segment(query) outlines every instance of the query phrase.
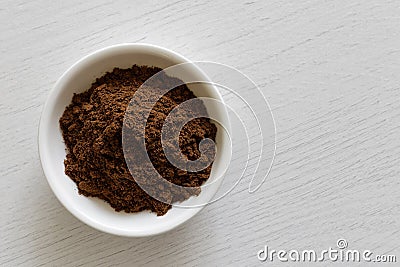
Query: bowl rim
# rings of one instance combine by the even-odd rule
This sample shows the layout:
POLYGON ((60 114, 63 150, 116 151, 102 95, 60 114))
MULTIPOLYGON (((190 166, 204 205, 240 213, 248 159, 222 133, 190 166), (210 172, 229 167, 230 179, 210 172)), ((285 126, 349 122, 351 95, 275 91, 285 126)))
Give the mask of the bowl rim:
MULTIPOLYGON (((191 212, 186 219, 185 217, 181 222, 163 227, 155 231, 148 231, 144 230, 138 231, 134 231, 120 228, 116 228, 100 223, 79 211, 74 205, 70 205, 68 199, 57 188, 55 179, 50 179, 50 171, 43 160, 45 153, 46 141, 43 135, 49 124, 51 108, 51 102, 58 94, 62 92, 62 85, 71 78, 67 77, 77 68, 92 59, 103 56, 108 52, 116 52, 127 48, 138 49, 149 49, 161 53, 165 53, 172 57, 174 61, 178 61, 182 63, 194 63, 192 61, 174 51, 157 45, 145 43, 121 43, 108 46, 94 51, 81 58, 69 67, 58 79, 47 95, 40 117, 38 129, 38 149, 39 157, 42 169, 48 183, 51 189, 60 203, 76 218, 86 224, 100 231, 111 234, 120 236, 137 237, 153 236, 164 233, 173 229, 186 222, 192 218, 203 209, 205 205, 191 209, 191 212)), ((214 89, 220 101, 224 102, 220 93, 214 85, 210 84, 214 89)), ((198 72, 209 80, 208 76, 197 66, 193 65, 198 72)), ((225 109, 227 127, 230 129, 230 123, 226 108, 225 109)))

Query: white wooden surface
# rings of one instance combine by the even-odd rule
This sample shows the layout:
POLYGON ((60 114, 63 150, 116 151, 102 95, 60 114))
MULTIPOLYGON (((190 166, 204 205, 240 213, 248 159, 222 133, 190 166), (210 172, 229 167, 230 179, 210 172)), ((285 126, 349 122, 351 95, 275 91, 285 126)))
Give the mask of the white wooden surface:
MULTIPOLYGON (((3 0, 0 9, 1 90, 0 107, 1 132, 0 137, 0 208, 0 266, 70 265, 107 266, 119 264, 127 266, 212 266, 230 264, 236 266, 253 266, 259 264, 256 254, 265 245, 277 249, 325 249, 335 245, 337 239, 346 238, 351 249, 369 249, 382 254, 396 254, 400 261, 400 4, 398 0, 308 1, 211 1, 68 1, 41 0, 37 1, 3 0), (96 49, 122 42, 143 42, 156 44, 172 49, 194 60, 210 60, 234 66, 248 75, 260 86, 272 107, 277 126, 277 158, 266 183, 254 194, 248 194, 246 181, 229 196, 205 209, 188 223, 165 235, 137 239, 117 237, 99 232, 78 221, 59 203, 51 191, 41 170, 37 148, 37 128, 41 110, 48 93, 60 75, 77 60, 96 49)), ((273 264, 281 266, 307 266, 311 264, 273 264)), ((312 265, 329 266, 328 262, 312 265)))

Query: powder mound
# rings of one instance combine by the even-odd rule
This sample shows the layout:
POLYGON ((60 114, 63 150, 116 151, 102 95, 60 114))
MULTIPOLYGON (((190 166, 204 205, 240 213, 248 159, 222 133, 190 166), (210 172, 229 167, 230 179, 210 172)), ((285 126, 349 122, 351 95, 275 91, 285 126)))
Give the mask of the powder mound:
MULTIPOLYGON (((135 178, 129 171, 124 155, 122 145, 122 130, 125 112, 129 103, 137 90, 147 79, 162 70, 160 68, 134 65, 131 69, 116 69, 97 79, 87 91, 73 96, 72 102, 65 110, 60 120, 60 126, 66 147, 65 172, 77 185, 80 194, 90 197, 97 197, 109 203, 116 211, 135 212, 146 210, 156 212, 159 216, 165 214, 171 207, 171 203, 180 202, 200 193, 200 187, 210 176, 212 164, 199 172, 190 172, 178 169, 169 162, 165 155, 161 142, 161 131, 164 121, 170 112, 180 104, 190 99, 196 98, 186 85, 176 87, 163 96, 152 109, 146 125, 145 134, 146 152, 151 161, 151 166, 146 165, 136 166, 141 171, 134 172, 135 178), (161 195, 164 202, 158 201, 146 193, 136 182, 149 180, 147 168, 154 168, 163 178, 176 185, 186 186, 179 190, 174 187, 162 187, 155 184, 150 189, 151 194, 161 195)), ((187 123, 179 133, 179 146, 183 155, 190 160, 195 160, 200 157, 199 144, 205 137, 215 141, 217 127, 207 118, 207 114, 204 104, 200 101, 195 101, 191 109, 201 115, 187 123)), ((161 81, 163 87, 176 83, 176 79, 164 75, 161 81)), ((146 93, 153 94, 158 88, 146 88, 146 93)), ((136 156, 134 152, 129 154, 128 158, 136 156)), ((212 162, 212 154, 206 157, 212 162)), ((136 149, 133 143, 132 150, 136 149)))

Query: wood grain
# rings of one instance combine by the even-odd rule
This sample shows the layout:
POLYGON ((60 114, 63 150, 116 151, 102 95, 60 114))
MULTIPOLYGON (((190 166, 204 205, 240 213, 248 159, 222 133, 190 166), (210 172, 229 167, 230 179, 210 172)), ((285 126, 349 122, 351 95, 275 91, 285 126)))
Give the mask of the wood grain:
MULTIPOLYGON (((224 1, 75 1, 38 1, 4 0, 0 9, 0 47, 2 62, 0 69, 1 90, 0 111, 1 130, 0 139, 1 214, 0 219, 0 266, 109 266, 113 265, 136 266, 254 266, 258 264, 257 253, 265 245, 278 249, 325 249, 335 245, 338 238, 346 238, 351 249, 369 249, 381 254, 395 254, 400 261, 400 159, 400 26, 400 2, 395 0, 309 1, 236 1, 228 4, 224 1), (78 221, 58 202, 51 191, 41 170, 37 149, 37 130, 40 113, 48 93, 58 78, 69 66, 88 53, 105 46, 124 42, 146 42, 170 48, 194 60, 209 60, 231 65, 248 75, 259 85, 272 107, 277 129, 277 151, 275 163, 266 183, 254 194, 248 194, 246 178, 229 196, 206 208, 188 223, 165 235, 137 239, 117 237, 99 232, 78 221)), ((237 155, 233 160, 240 164, 245 158, 237 155)), ((294 266, 275 262, 274 266, 294 266)), ((329 266, 328 261, 315 266, 329 266)))

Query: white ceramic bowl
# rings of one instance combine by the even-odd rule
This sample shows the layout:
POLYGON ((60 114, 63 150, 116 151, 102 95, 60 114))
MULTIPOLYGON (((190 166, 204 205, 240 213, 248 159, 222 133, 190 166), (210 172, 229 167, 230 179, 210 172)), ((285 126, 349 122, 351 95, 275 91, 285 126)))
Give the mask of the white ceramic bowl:
MULTIPOLYGON (((39 129, 39 152, 43 170, 50 186, 59 200, 72 214, 85 223, 97 229, 108 233, 125 236, 147 236, 162 233, 172 229, 188 220, 201 210, 203 206, 192 208, 173 207, 166 215, 157 217, 155 213, 145 212, 130 214, 123 212, 116 212, 105 202, 96 198, 89 198, 78 194, 77 186, 64 172, 64 161, 66 154, 65 147, 59 126, 59 119, 65 109, 71 102, 73 94, 87 90, 95 79, 116 67, 123 68, 130 68, 133 64, 155 66, 165 69, 170 66, 191 61, 170 50, 153 45, 143 44, 120 44, 101 49, 81 59, 66 71, 57 82, 47 99, 41 117, 39 129)), ((204 203, 212 199, 221 183, 221 179, 214 181, 212 177, 218 177, 226 163, 226 158, 230 156, 226 146, 226 134, 218 128, 217 139, 217 154, 214 162, 210 179, 206 184, 211 183, 207 190, 203 190, 198 197, 191 197, 187 202, 191 204, 204 203)), ((196 95, 209 97, 223 101, 215 86, 204 84, 194 86, 188 86, 196 95)), ((209 113, 212 112, 224 126, 229 127, 226 109, 219 107, 206 107, 209 113)), ((189 65, 188 72, 196 78, 207 82, 207 76, 194 65, 189 65)))

